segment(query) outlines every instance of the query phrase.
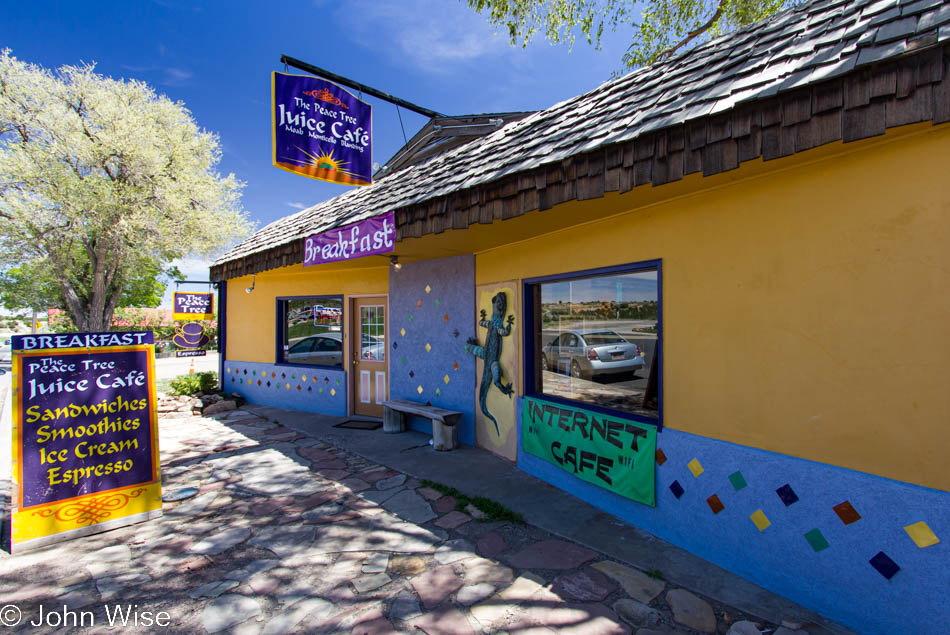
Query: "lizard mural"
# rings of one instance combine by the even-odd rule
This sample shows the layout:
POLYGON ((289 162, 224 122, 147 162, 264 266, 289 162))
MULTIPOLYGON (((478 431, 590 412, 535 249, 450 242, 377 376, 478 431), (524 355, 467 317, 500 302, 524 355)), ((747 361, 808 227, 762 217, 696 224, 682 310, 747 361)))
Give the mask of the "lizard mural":
POLYGON ((502 351, 502 338, 510 335, 515 316, 510 314, 504 319, 507 308, 507 298, 505 292, 501 291, 492 297, 492 313, 491 320, 487 319, 487 313, 483 308, 480 312, 481 319, 478 325, 487 329, 484 346, 479 345, 478 340, 473 337, 466 340, 465 351, 484 360, 484 369, 479 392, 479 403, 481 411, 494 424, 496 432, 500 437, 500 432, 497 421, 488 409, 487 399, 492 383, 504 394, 510 397, 513 392, 513 383, 502 384, 502 368, 499 362, 502 351))

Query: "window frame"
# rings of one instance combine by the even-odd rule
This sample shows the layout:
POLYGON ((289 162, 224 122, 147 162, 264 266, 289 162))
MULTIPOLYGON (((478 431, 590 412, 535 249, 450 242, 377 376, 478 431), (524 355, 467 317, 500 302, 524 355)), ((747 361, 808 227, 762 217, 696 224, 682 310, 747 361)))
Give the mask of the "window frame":
POLYGON ((344 294, 321 294, 319 295, 287 296, 276 296, 276 318, 275 365, 297 368, 314 368, 327 370, 346 371, 346 322, 347 314, 344 294), (283 341, 285 337, 287 302, 301 300, 327 300, 338 300, 341 305, 341 361, 341 365, 303 364, 284 361, 283 341))
POLYGON ((656 427, 658 432, 662 431, 664 418, 664 399, 663 360, 664 356, 663 333, 662 259, 652 259, 623 264, 522 279, 523 330, 522 353, 523 364, 522 375, 525 396, 629 419, 656 427), (620 274, 641 272, 655 269, 657 276, 657 361, 656 367, 657 379, 657 415, 655 419, 634 413, 544 393, 537 391, 539 368, 536 364, 536 351, 540 350, 540 331, 535 322, 540 303, 540 288, 544 284, 620 274))

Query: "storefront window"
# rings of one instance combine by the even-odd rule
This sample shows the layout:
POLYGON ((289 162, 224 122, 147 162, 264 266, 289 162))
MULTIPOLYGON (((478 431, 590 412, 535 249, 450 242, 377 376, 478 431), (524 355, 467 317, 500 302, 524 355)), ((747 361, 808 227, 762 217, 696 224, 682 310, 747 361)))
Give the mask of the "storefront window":
POLYGON ((279 304, 280 337, 282 342, 280 360, 285 363, 343 367, 343 299, 338 296, 284 299, 278 300, 279 304))
POLYGON ((660 348, 660 289, 659 262, 651 263, 569 274, 526 282, 526 299, 532 300, 532 337, 526 341, 533 342, 533 391, 537 395, 568 400, 614 411, 620 411, 651 422, 659 420, 660 348))

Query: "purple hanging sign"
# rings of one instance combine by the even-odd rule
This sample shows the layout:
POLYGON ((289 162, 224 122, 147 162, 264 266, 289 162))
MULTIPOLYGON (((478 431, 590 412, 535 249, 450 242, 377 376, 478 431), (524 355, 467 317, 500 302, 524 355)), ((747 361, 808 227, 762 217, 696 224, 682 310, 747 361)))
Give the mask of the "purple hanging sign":
POLYGON ((371 106, 334 83, 316 77, 295 75, 273 72, 272 77, 273 131, 273 162, 276 167, 311 178, 347 185, 370 185, 372 181, 372 127, 371 106))
POLYGON ((387 213, 308 237, 305 241, 304 266, 314 265, 352 259, 372 255, 389 253, 394 250, 395 236, 395 227, 394 212, 387 213))

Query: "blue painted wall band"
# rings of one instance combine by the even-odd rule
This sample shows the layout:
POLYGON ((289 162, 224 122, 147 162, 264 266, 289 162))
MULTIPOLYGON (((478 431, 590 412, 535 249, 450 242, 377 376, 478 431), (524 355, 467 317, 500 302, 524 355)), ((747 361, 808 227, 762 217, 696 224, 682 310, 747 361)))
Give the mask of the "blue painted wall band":
POLYGON ((658 436, 657 507, 641 505, 583 481, 545 461, 521 451, 520 403, 518 467, 617 517, 853 629, 865 634, 937 633, 950 621, 950 603, 946 598, 950 551, 950 494, 847 469, 689 434, 668 428, 658 436), (904 527, 923 521, 941 541, 921 549, 904 527), (901 568, 888 580, 870 561, 881 552, 901 568), (861 518, 847 523, 835 508, 847 501, 861 518), (718 513, 708 499, 715 494, 723 507, 718 513), (751 517, 767 519, 768 525, 761 531, 751 517))

